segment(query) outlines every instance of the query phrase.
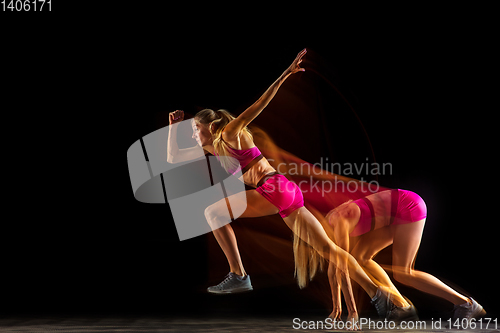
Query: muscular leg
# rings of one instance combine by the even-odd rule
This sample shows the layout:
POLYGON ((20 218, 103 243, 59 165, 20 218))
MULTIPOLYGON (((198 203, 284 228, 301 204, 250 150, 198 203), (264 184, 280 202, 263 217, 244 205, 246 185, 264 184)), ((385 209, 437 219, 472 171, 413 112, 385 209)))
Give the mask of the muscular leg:
POLYGON ((445 299, 457 305, 469 302, 465 296, 460 294, 445 284, 435 277, 425 272, 417 271, 413 269, 415 259, 420 243, 425 222, 425 219, 420 221, 407 224, 397 225, 392 226, 394 238, 393 247, 393 275, 396 280, 404 284, 427 293, 432 294, 445 299))
POLYGON ((276 207, 254 190, 248 190, 245 197, 240 194, 233 195, 219 201, 208 207, 205 211, 205 215, 209 224, 212 228, 215 237, 226 257, 230 266, 230 271, 238 275, 242 276, 246 275, 238 248, 236 238, 232 228, 229 223, 221 226, 227 218, 222 218, 227 215, 228 208, 227 199, 230 203, 231 211, 240 211, 244 209, 244 213, 238 217, 257 217, 275 214, 278 212, 278 208, 276 207))
POLYGON ((361 236, 356 245, 351 252, 354 257, 372 280, 379 285, 384 286, 390 289, 393 295, 393 300, 396 305, 401 307, 405 307, 410 305, 402 296, 392 282, 387 274, 373 258, 379 252, 393 243, 393 235, 390 227, 385 227, 369 232, 361 236))
POLYGON ((213 231, 214 236, 224 253, 228 261, 230 267, 230 271, 238 275, 242 276, 246 275, 238 248, 236 239, 233 228, 228 224, 213 231))
POLYGON ((287 217, 283 219, 290 229, 294 230, 295 223, 300 223, 302 228, 306 228, 312 235, 313 242, 310 245, 324 258, 328 261, 332 261, 335 265, 338 256, 347 256, 348 260, 349 276, 356 281, 368 294, 372 299, 375 295, 378 287, 366 274, 353 257, 348 253, 336 245, 327 235, 321 224, 305 207, 301 207, 293 212, 287 217))

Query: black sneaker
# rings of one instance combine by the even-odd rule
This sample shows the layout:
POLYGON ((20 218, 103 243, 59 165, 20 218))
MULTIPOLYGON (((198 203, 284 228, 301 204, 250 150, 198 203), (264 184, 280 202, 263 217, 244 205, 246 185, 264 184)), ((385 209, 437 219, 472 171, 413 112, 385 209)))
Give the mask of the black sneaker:
POLYGON ((249 275, 242 277, 234 273, 230 272, 226 276, 224 280, 220 283, 218 285, 207 288, 207 291, 211 293, 224 294, 235 293, 239 293, 253 290, 253 289, 249 275))

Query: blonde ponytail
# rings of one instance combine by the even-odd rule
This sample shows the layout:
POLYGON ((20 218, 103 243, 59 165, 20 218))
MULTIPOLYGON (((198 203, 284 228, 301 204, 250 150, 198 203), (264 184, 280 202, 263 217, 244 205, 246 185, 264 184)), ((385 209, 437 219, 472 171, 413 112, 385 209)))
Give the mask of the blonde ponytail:
POLYGON ((294 274, 297 279, 298 284, 301 289, 307 286, 308 282, 313 279, 317 271, 318 267, 323 271, 324 261, 317 251, 309 245, 313 240, 311 235, 302 221, 296 220, 293 229, 294 236, 293 245, 293 249, 295 265, 295 270, 294 274))
MULTIPOLYGON (((195 114, 195 120, 202 124, 208 125, 208 129, 212 135, 215 153, 220 156, 228 156, 233 157, 229 149, 229 145, 222 139, 222 134, 224 129, 228 123, 235 119, 233 115, 224 109, 220 109, 216 111, 209 109, 205 109, 195 114)), ((220 158, 221 163, 225 170, 229 172, 235 170, 237 166, 237 161, 230 158, 224 158, 220 158)), ((253 138, 247 127, 242 130, 253 140, 253 138)))

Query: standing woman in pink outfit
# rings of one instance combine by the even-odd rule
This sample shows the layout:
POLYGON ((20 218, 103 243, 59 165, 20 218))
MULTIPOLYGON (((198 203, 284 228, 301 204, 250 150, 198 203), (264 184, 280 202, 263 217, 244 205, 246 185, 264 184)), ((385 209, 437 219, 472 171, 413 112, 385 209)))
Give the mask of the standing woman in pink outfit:
MULTIPOLYGON (((293 232, 296 240, 300 238, 312 247, 312 260, 296 257, 296 267, 310 264, 307 273, 299 275, 299 284, 305 284, 306 275, 313 276, 320 261, 320 256, 336 265, 346 277, 343 287, 344 294, 350 295, 348 299, 353 300, 349 276, 357 281, 379 307, 377 309, 381 315, 385 316, 388 302, 388 293, 376 285, 366 274, 353 257, 339 247, 329 238, 320 222, 305 208, 302 193, 299 187, 277 172, 262 155, 255 145, 251 134, 247 127, 264 109, 276 94, 279 88, 289 76, 304 70, 299 65, 307 51, 303 49, 289 67, 264 93, 258 100, 238 116, 234 117, 225 110, 214 111, 209 109, 202 110, 195 115, 193 123, 194 137, 205 150, 219 157, 224 168, 230 173, 238 171, 237 167, 221 157, 230 156, 238 160, 242 172, 241 181, 256 189, 246 191, 246 200, 241 200, 241 196, 230 196, 231 208, 240 204, 244 211, 240 218, 269 216, 278 213, 293 232)), ((223 212, 227 212, 226 198, 206 207, 205 216, 229 263, 230 271, 221 283, 207 289, 212 293, 233 293, 252 290, 250 278, 245 271, 238 249, 236 237, 230 224, 224 224, 223 212)), ((171 163, 189 160, 199 157, 200 151, 199 147, 183 149, 179 149, 176 142, 175 131, 169 131, 167 151, 167 160, 171 163)), ((170 114, 170 125, 183 120, 183 111, 175 111, 170 114)))

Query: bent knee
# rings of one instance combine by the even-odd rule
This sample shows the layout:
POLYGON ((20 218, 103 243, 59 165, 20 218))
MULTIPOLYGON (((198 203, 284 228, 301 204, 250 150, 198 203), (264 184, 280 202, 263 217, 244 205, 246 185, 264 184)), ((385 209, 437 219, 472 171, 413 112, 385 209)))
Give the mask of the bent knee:
POLYGON ((208 223, 212 229, 217 229, 232 221, 230 216, 229 216, 227 208, 226 209, 217 203, 216 203, 207 207, 204 212, 205 217, 208 223))
POLYGON ((204 214, 206 218, 209 223, 217 218, 219 214, 218 215, 218 210, 215 204, 212 204, 205 209, 204 214))
POLYGON ((351 220, 359 219, 359 208, 356 204, 351 202, 344 205, 338 212, 341 219, 350 221, 351 220))
POLYGON ((372 259, 364 253, 353 251, 351 254, 361 266, 366 266, 369 262, 372 259))

